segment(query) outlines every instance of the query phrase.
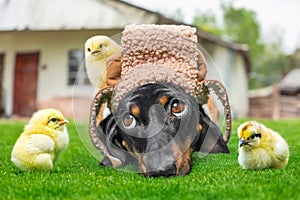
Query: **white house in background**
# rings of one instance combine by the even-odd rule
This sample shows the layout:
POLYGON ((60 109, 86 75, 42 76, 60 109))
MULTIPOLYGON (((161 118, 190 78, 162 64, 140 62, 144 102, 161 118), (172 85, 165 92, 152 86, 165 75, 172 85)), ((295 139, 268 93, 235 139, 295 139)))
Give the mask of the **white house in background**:
MULTIPOLYGON (((90 103, 95 91, 94 87, 89 84, 83 69, 83 47, 86 40, 91 36, 100 34, 111 36, 121 33, 125 25, 130 24, 182 24, 159 14, 118 0, 37 0, 2 0, 0 6, 0 95, 2 114, 6 116, 19 115, 29 116, 37 109, 48 107, 53 107, 64 110, 65 114, 70 117, 74 115, 83 118, 87 118, 90 103), (71 103, 74 97, 74 104, 71 103)), ((228 42, 197 29, 198 40, 207 52, 208 71, 208 78, 220 78, 227 87, 233 109, 238 117, 244 117, 248 114, 247 75, 250 69, 250 63, 247 46, 228 42)))

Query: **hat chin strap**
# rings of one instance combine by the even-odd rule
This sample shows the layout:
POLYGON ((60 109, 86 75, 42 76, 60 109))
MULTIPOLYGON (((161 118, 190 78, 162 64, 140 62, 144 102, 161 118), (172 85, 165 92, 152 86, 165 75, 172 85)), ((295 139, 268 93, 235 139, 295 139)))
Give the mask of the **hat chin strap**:
POLYGON ((89 134, 92 142, 95 147, 99 150, 100 150, 103 155, 107 156, 115 168, 122 165, 122 161, 121 160, 117 158, 112 156, 107 149, 107 148, 101 139, 97 133, 97 128, 100 123, 103 119, 102 115, 104 110, 100 110, 104 107, 108 106, 109 107, 111 95, 113 90, 113 89, 112 85, 111 87, 107 87, 99 90, 99 91, 95 96, 91 105, 90 111, 89 126, 89 134))
POLYGON ((207 102, 209 92, 211 91, 215 93, 217 97, 222 104, 224 108, 224 112, 226 125, 226 129, 224 134, 223 137, 225 142, 228 143, 231 135, 232 120, 231 111, 229 100, 226 90, 226 89, 222 83, 216 80, 204 80, 198 83, 200 87, 199 90, 201 91, 199 95, 197 95, 198 99, 198 101, 205 103, 207 102))

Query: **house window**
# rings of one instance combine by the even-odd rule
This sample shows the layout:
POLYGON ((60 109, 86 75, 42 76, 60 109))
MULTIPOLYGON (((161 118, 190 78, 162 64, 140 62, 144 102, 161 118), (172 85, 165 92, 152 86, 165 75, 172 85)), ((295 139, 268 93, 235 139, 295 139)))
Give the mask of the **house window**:
POLYGON ((70 50, 68 55, 69 67, 69 71, 68 84, 70 85, 77 84, 82 85, 86 85, 90 84, 85 68, 84 53, 85 52, 81 49, 73 49, 75 50, 70 50))

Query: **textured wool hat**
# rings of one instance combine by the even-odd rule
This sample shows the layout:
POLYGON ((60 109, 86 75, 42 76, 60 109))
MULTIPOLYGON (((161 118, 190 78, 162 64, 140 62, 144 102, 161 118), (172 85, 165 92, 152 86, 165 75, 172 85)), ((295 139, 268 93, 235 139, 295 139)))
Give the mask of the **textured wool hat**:
POLYGON ((196 29, 188 26, 164 25, 128 25, 123 32, 121 48, 122 60, 121 64, 122 72, 122 81, 115 86, 115 90, 113 98, 113 110, 117 107, 119 102, 127 91, 135 87, 149 83, 160 82, 172 82, 184 88, 186 92, 196 97, 197 92, 197 83, 203 80, 206 74, 206 63, 202 54, 197 48, 197 38, 195 34, 196 29))
MULTIPOLYGON (((181 86, 185 92, 189 94, 196 99, 199 103, 203 104, 207 103, 209 92, 213 91, 221 102, 224 107, 224 111, 226 123, 226 129, 224 135, 224 139, 227 143, 230 137, 231 127, 231 118, 230 107, 226 90, 221 82, 214 80, 205 80, 207 69, 207 65, 204 56, 197 47, 197 42, 196 29, 189 26, 179 25, 152 25, 127 25, 122 33, 121 44, 121 80, 117 85, 100 90, 95 97, 91 107, 90 120, 90 135, 95 146, 99 143, 99 138, 95 135, 97 123, 97 115, 102 104, 106 103, 112 112, 115 113, 123 97, 131 90, 135 88, 149 83, 164 82, 169 82, 181 86)), ((103 149, 100 144, 97 148, 103 149)))

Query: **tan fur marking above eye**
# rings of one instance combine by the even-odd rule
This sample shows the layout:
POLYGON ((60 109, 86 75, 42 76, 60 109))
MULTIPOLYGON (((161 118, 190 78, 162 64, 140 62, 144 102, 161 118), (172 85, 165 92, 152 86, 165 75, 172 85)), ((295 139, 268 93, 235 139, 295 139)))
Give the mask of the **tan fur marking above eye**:
POLYGON ((131 113, 136 117, 138 117, 140 113, 140 108, 136 105, 135 105, 131 107, 131 113))
POLYGON ((167 96, 163 96, 159 98, 159 103, 164 107, 168 101, 168 97, 167 96))

